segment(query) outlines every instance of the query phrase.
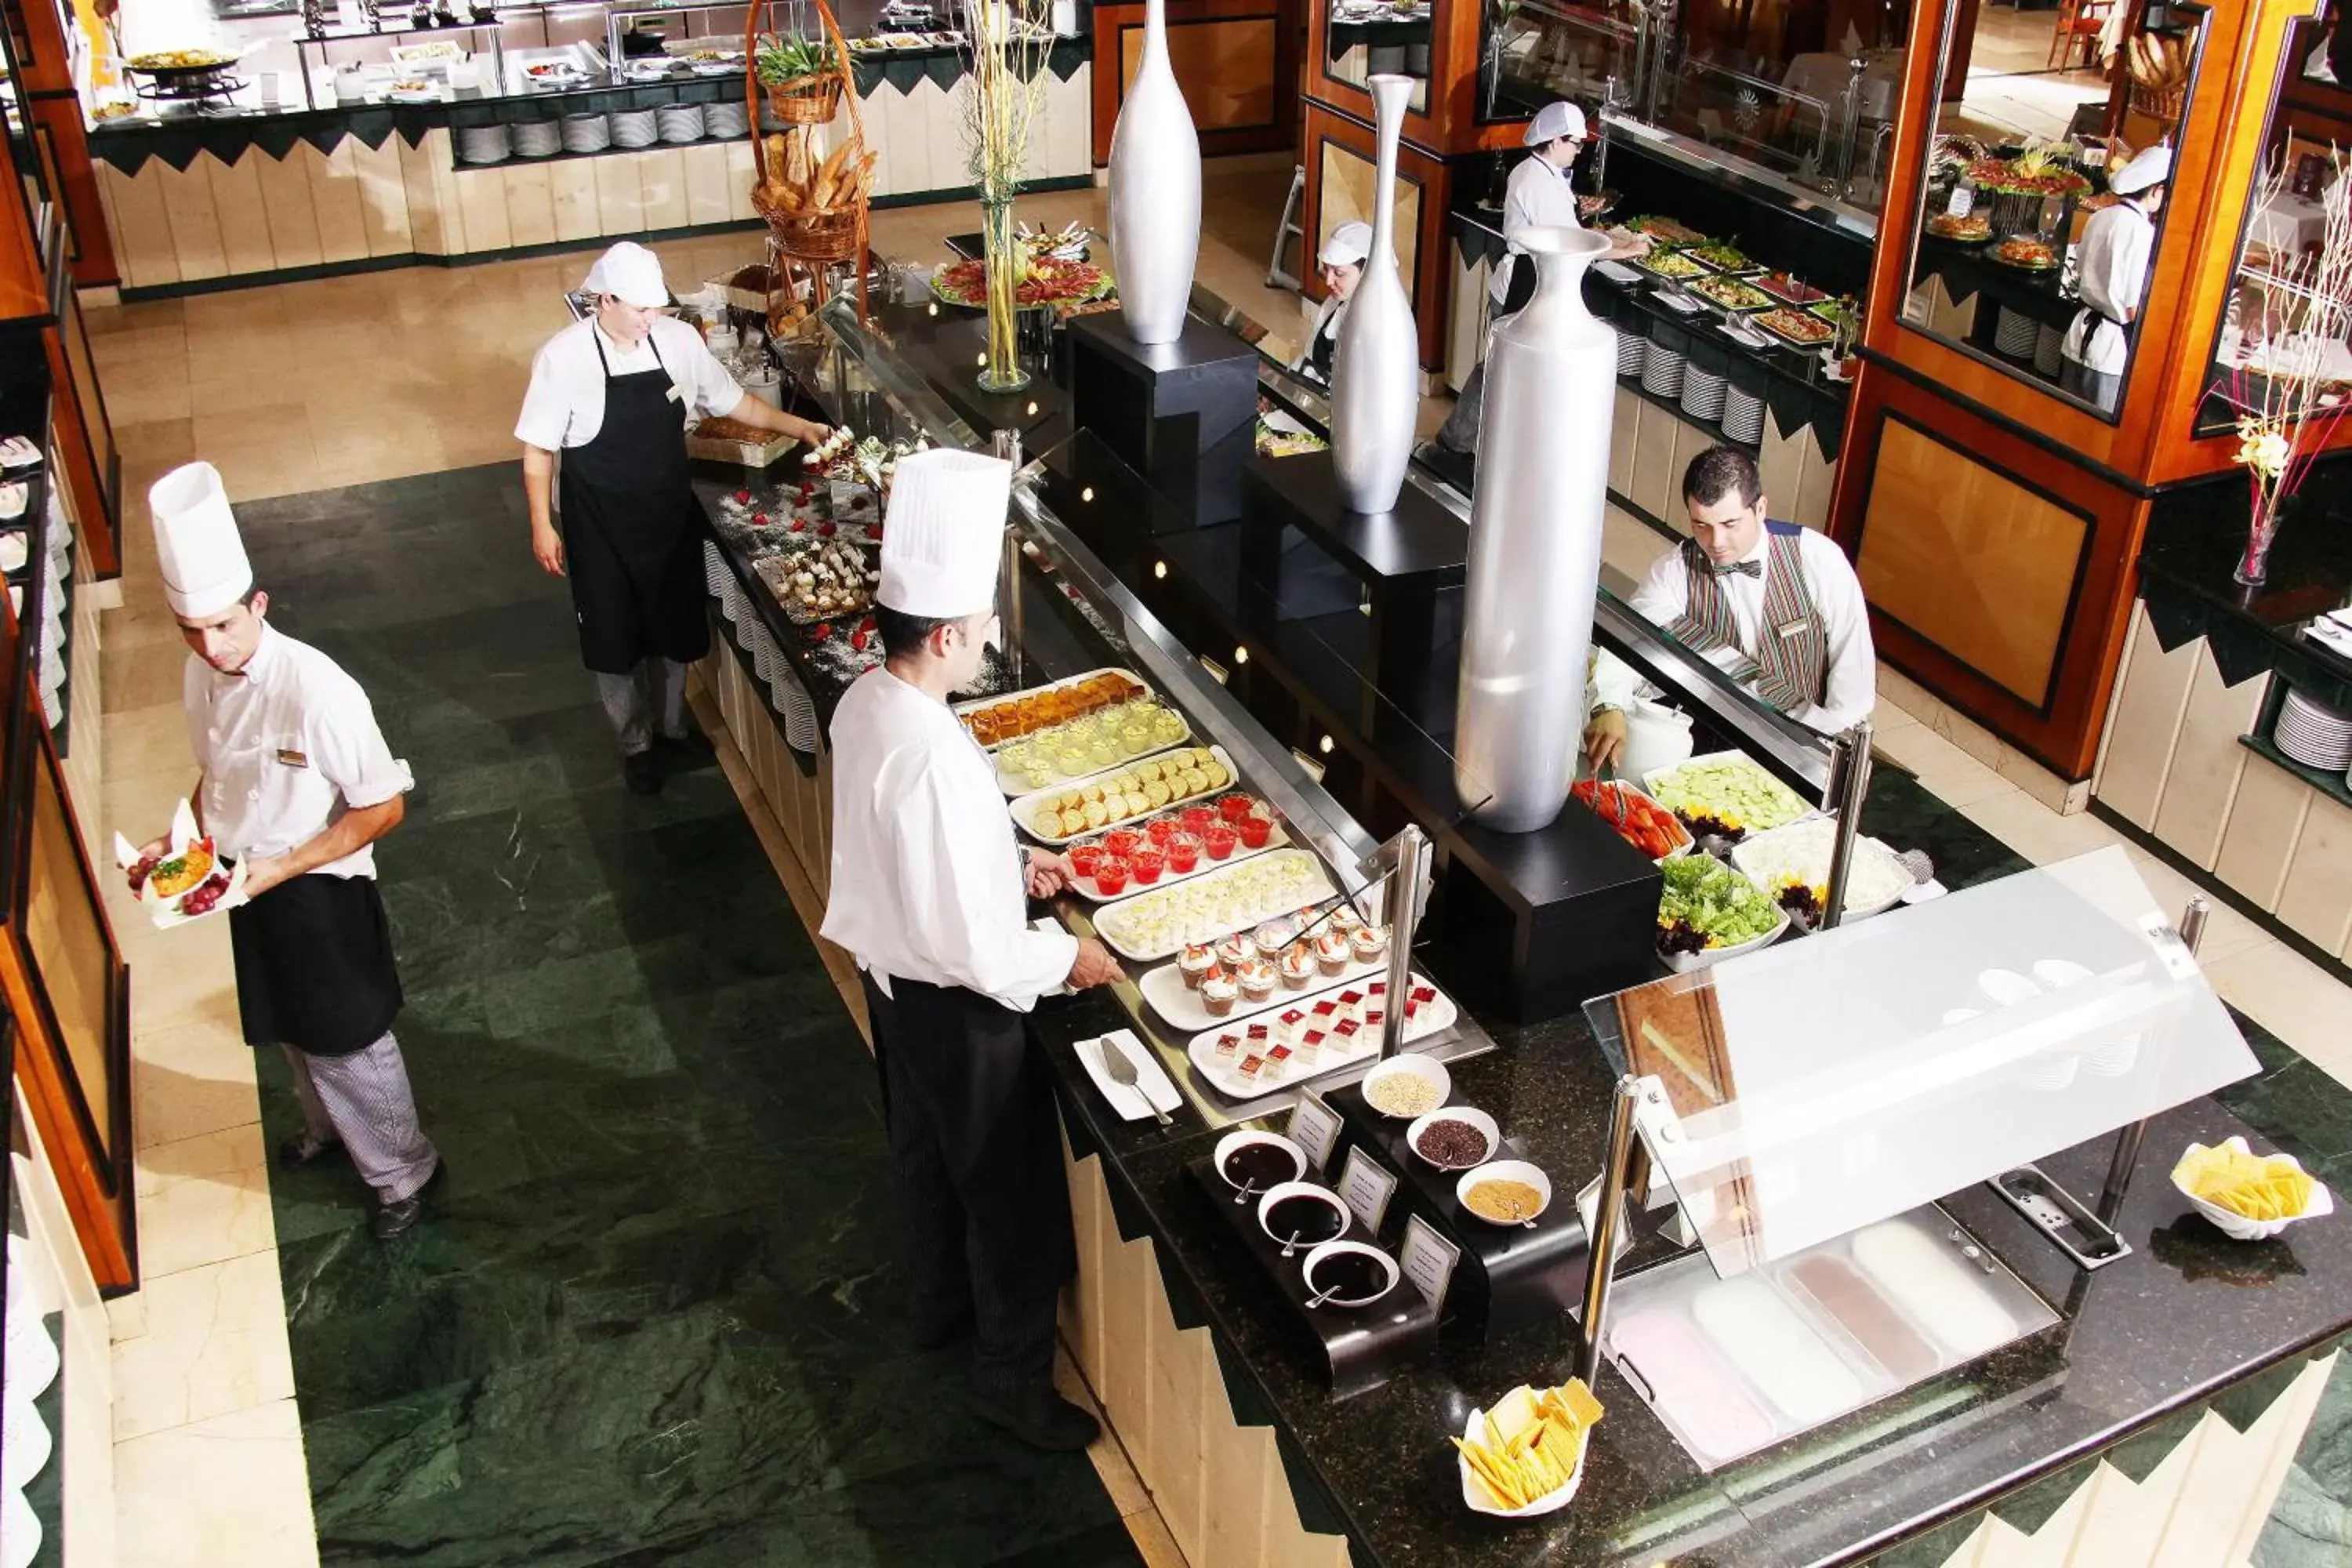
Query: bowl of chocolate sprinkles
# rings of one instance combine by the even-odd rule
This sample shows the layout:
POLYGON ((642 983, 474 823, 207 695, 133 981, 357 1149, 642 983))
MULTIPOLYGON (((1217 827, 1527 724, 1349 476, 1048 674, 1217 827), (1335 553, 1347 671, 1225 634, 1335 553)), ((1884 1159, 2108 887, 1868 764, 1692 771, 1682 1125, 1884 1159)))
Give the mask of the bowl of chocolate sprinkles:
POLYGON ((1499 1127, 1489 1115, 1470 1106, 1452 1106, 1427 1113, 1412 1122, 1407 1131, 1407 1144, 1420 1160, 1442 1171, 1465 1171, 1486 1162, 1499 1144, 1499 1127))

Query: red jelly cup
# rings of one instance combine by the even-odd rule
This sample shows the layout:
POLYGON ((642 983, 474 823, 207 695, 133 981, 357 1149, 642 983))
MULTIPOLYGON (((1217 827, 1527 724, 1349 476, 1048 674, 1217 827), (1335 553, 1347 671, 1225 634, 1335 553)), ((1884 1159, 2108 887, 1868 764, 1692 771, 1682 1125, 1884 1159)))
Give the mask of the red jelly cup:
POLYGON ((1093 876, 1098 891, 1105 898, 1115 896, 1126 889, 1130 870, 1129 863, 1124 858, 1115 856, 1107 856, 1099 863, 1093 876))
POLYGON ((1219 824, 1210 827, 1202 837, 1204 851, 1212 861, 1222 861, 1232 854, 1239 839, 1238 831, 1230 825, 1219 824))
POLYGON ((1164 847, 1168 843, 1181 828, 1176 820, 1163 817, 1154 819, 1146 824, 1144 831, 1151 843, 1164 847))
POLYGON ((1245 794, 1232 794, 1220 798, 1217 806, 1220 816, 1228 824, 1237 823, 1254 813, 1257 804, 1255 798, 1245 794))
POLYGON ((1169 870, 1177 874, 1190 873, 1197 868, 1202 847, 1202 837, 1193 834, 1180 832, 1168 839, 1164 847, 1169 870))
POLYGON ((1102 845, 1109 855, 1123 858, 1130 856, 1144 841, 1143 836, 1135 830, 1128 828, 1115 828, 1103 837, 1102 845))
POLYGON ((1243 846, 1253 849, 1264 847, 1267 844, 1273 826, 1272 818, 1253 815, 1243 818, 1234 825, 1243 846))
POLYGON ((1092 879, 1108 853, 1100 844, 1086 843, 1071 847, 1067 853, 1074 870, 1082 879, 1092 879))
POLYGON ((1198 836, 1205 833, 1218 819, 1216 811, 1211 806, 1195 805, 1183 807, 1179 819, 1184 831, 1198 836))
POLYGON ((1166 854, 1155 846, 1138 849, 1130 858, 1129 863, 1134 880, 1139 886, 1156 883, 1166 865, 1166 854))

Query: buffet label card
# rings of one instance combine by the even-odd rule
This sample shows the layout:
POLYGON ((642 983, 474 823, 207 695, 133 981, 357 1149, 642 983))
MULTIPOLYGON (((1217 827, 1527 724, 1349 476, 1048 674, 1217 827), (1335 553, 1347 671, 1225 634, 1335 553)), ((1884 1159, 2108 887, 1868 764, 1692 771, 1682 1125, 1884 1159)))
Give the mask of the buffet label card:
POLYGON ((1400 1179, 1369 1159, 1360 1146, 1350 1149, 1339 1184, 1339 1194, 1369 1231, 1376 1235, 1400 1179))
POLYGON ((1312 1169, 1318 1174, 1326 1171, 1343 1122, 1339 1113, 1313 1090, 1303 1090, 1290 1115, 1286 1133, 1307 1154, 1312 1169))
POLYGON ((1442 1237, 1427 1220, 1417 1215, 1408 1218, 1400 1257, 1402 1271, 1422 1292, 1433 1310, 1441 1310, 1461 1249, 1442 1237))

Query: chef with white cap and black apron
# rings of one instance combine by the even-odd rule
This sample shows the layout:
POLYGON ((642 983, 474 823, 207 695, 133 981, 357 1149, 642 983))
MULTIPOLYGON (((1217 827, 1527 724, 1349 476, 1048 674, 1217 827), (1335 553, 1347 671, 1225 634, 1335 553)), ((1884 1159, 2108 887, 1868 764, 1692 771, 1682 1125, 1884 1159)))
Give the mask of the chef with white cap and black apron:
POLYGON ((1018 849, 993 766, 947 705, 950 694, 971 682, 999 630, 994 609, 1012 469, 1002 458, 942 448, 901 460, 888 503, 875 614, 886 659, 845 691, 832 720, 833 829, 830 895, 820 934, 854 954, 863 974, 900 1205, 917 1342, 932 1349, 971 1336, 969 1400, 976 1414, 1040 1448, 1079 1449, 1097 1434, 1093 1417, 1057 1396, 1051 1384, 1058 1291, 1076 1266, 1057 1115, 1047 1069, 1029 1039, 1024 1017, 1044 993, 1109 983, 1120 971, 1100 942, 1030 926, 1024 892, 1043 898, 1074 880, 1066 857, 1018 849))
POLYGON ((590 271, 583 289, 596 300, 595 314, 560 331, 538 352, 515 435, 524 447, 523 469, 534 556, 549 574, 570 576, 583 658, 617 737, 630 792, 649 795, 661 787, 655 745, 698 754, 709 747, 688 729, 685 701, 686 668, 709 648, 702 548, 707 521, 691 488, 685 429, 693 417, 720 416, 815 444, 826 436, 825 427, 772 407, 742 391, 689 325, 662 313, 671 300, 657 257, 641 245, 625 241, 609 247, 590 271), (562 452, 561 533, 555 523, 557 453, 562 452))
POLYGON ((402 822, 411 772, 391 753, 364 691, 325 654, 271 627, 217 470, 199 461, 167 473, 150 491, 164 594, 193 654, 184 669, 184 699, 192 748, 202 771, 193 805, 220 858, 241 865, 249 902, 227 911, 243 1032, 249 1044, 282 1047, 305 1115, 305 1131, 279 1149, 281 1163, 300 1167, 343 1150, 377 1196, 370 1228, 383 1240, 415 1226, 441 1160, 420 1126, 393 1023, 404 1002, 386 911, 375 882, 373 845, 402 822))
POLYGON ((2118 200, 2089 217, 2078 252, 2078 289, 2084 306, 2073 321, 2062 346, 2061 384, 2064 389, 2112 413, 2130 353, 2126 332, 2142 305, 2155 238, 2155 217, 2164 203, 2172 159, 2171 149, 2160 145, 2143 152, 2110 178, 2109 186, 2118 200))
POLYGON ((1370 225, 1358 221, 1339 225, 1319 249, 1317 262, 1327 293, 1311 327, 1306 345, 1289 367, 1325 386, 1330 383, 1338 337, 1349 301, 1369 255, 1373 234, 1370 225))

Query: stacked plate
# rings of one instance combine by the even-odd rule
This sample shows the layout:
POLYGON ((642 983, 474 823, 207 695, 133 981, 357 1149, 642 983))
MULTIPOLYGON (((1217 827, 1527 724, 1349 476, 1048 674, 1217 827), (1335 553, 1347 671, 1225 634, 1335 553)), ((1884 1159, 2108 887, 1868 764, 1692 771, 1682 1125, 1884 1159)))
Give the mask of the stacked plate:
POLYGON ((1721 418, 1727 400, 1727 384, 1722 374, 1690 365, 1685 369, 1680 395, 1680 406, 1684 412, 1698 421, 1714 421, 1721 418))
POLYGON ((705 110, 700 104, 662 106, 656 110, 657 140, 666 144, 684 144, 700 141, 705 133, 705 110))
POLYGON ((611 145, 611 128, 607 116, 600 113, 567 115, 562 121, 562 144, 565 153, 592 153, 606 150, 611 145))
POLYGON ((610 117, 612 146, 624 149, 641 149, 654 145, 658 138, 656 110, 651 109, 614 112, 610 117))
POLYGON ((1748 445, 1760 445, 1763 432, 1765 405, 1760 397, 1735 387, 1727 388, 1720 417, 1722 433, 1727 439, 1748 445))
POLYGON ((1995 347, 1998 353, 2012 358, 2030 359, 2035 352, 2039 335, 2039 324, 2032 318, 2006 307, 2000 307, 1995 334, 1995 347))
POLYGON ((1645 338, 1621 331, 1617 339, 1617 374, 1622 377, 1640 376, 1644 367, 1648 342, 1645 338))
POLYGON ((2045 376, 2055 378, 2061 374, 2064 332, 2056 327, 2042 323, 2039 327, 2032 358, 2036 371, 2045 376))
POLYGON ((2283 753, 2308 766, 2337 773, 2352 766, 2352 714, 2336 710, 2291 689, 2284 699, 2273 732, 2273 742, 2283 753))
POLYGON ((539 121, 516 123, 510 127, 512 151, 516 156, 535 158, 552 155, 561 149, 562 133, 560 122, 553 121, 539 121))
POLYGON ((1685 372, 1685 358, 1681 353, 1664 349, 1652 342, 1645 355, 1645 363, 1641 374, 1641 385, 1657 397, 1675 398, 1680 394, 1685 372))
POLYGON ((487 163, 503 161, 511 155, 513 151, 509 127, 502 123, 484 126, 459 128, 456 133, 456 154, 458 161, 470 163, 487 163))
POLYGON ((730 139, 744 136, 749 131, 749 111, 742 101, 727 101, 703 106, 705 133, 711 137, 730 139))

